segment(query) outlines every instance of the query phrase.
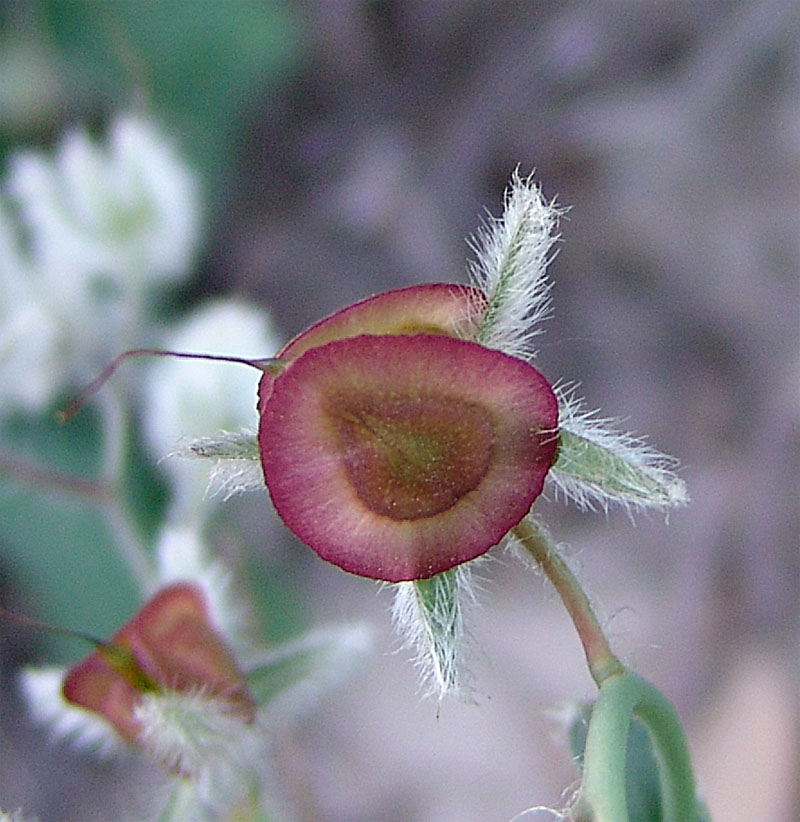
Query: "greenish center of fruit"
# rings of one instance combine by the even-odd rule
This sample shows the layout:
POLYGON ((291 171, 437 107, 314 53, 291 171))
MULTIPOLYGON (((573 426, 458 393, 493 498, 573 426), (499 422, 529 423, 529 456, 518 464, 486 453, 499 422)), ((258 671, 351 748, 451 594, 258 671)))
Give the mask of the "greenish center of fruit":
POLYGON ((481 483, 489 468, 494 444, 494 425, 485 409, 457 398, 441 397, 339 395, 330 407, 349 480, 359 498, 373 512, 397 520, 411 520, 433 516, 449 509, 481 483))

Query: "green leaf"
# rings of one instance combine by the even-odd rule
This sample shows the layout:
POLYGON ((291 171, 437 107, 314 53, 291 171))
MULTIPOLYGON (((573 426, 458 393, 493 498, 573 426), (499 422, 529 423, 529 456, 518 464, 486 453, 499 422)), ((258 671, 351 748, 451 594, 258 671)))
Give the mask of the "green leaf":
POLYGON ((581 709, 569 732, 570 743, 582 772, 581 787, 572 817, 578 822, 707 822, 707 812, 697 800, 695 780, 684 735, 674 708, 656 688, 632 672, 624 671, 606 678, 601 684, 596 703, 581 709))
MULTIPOLYGON (((96 477, 100 452, 100 432, 96 416, 88 409, 71 423, 68 431, 49 416, 34 417, 18 415, 6 420, 0 428, 0 447, 5 458, 0 466, 0 558, 4 575, 25 592, 23 602, 28 615, 55 625, 103 637, 110 636, 136 609, 140 597, 89 492, 81 491, 83 482, 89 488, 96 477)), ((87 652, 84 644, 50 634, 42 638, 48 662, 70 661, 87 652)))
MULTIPOLYGON (((628 738, 628 746, 626 756, 626 795, 630 822, 662 822, 661 794, 658 767, 647 730, 639 720, 633 719, 631 723, 628 738)), ((588 725, 591 715, 592 705, 583 705, 569 728, 568 735, 570 749, 578 766, 582 768, 588 725)))
POLYGON ((199 164, 210 178, 223 177, 236 153, 233 144, 244 114, 251 111, 265 89, 285 79, 297 63, 303 42, 300 21, 291 4, 277 0, 161 0, 152 3, 140 0, 108 0, 100 3, 89 0, 42 0, 35 4, 37 15, 32 33, 45 32, 41 43, 58 53, 58 77, 65 77, 64 89, 75 96, 66 103, 96 111, 128 108, 138 95, 176 129, 194 164, 199 164))

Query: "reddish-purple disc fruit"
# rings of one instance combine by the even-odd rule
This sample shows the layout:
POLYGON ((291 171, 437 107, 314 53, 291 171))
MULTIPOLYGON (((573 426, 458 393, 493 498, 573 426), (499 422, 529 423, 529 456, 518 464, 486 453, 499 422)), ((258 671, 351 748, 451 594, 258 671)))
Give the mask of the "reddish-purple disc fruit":
POLYGON ((77 663, 69 670, 63 685, 63 694, 68 701, 103 716, 128 741, 135 743, 143 730, 136 716, 136 705, 145 692, 169 690, 181 693, 201 693, 224 700, 229 705, 229 712, 249 724, 255 716, 255 705, 228 649, 210 622, 204 595, 197 587, 189 583, 175 583, 159 590, 114 636, 111 643, 98 649, 77 663))
POLYGON ((541 489, 556 452, 557 402, 546 379, 528 363, 471 341, 486 305, 481 291, 463 286, 438 284, 396 290, 365 300, 324 319, 290 342, 278 355, 289 363, 278 376, 265 375, 260 386, 259 444, 265 481, 277 512, 288 527, 323 558, 358 575, 389 581, 424 579, 485 553, 525 516, 541 489))

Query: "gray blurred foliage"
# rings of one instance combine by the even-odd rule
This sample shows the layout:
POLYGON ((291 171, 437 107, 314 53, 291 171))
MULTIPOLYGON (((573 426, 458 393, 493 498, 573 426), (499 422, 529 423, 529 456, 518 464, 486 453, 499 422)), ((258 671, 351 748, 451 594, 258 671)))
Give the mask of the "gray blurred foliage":
MULTIPOLYGON (((680 459, 694 502, 665 525, 657 517, 632 527, 624 515, 588 516, 548 501, 539 506, 555 535, 571 543, 582 576, 607 617, 622 655, 674 700, 698 751, 700 786, 719 784, 711 768, 723 768, 724 791, 735 797, 745 783, 724 775, 724 757, 703 756, 704 734, 717 721, 740 732, 735 738, 757 761, 766 755, 776 779, 756 786, 760 819, 797 819, 799 607, 798 500, 800 449, 800 4, 772 0, 689 2, 482 2, 310 0, 292 4, 297 59, 279 79, 251 85, 226 113, 230 138, 205 257, 191 295, 227 290, 250 295, 267 305, 287 337, 327 312, 374 291, 421 281, 465 279, 468 237, 486 205, 496 214, 510 172, 534 168, 546 194, 573 208, 562 225, 563 244, 553 266, 555 313, 544 338, 538 367, 549 377, 580 380, 587 399, 680 459), (754 658, 791 684, 788 691, 755 693, 751 716, 719 715, 728 678, 754 658), (774 696, 790 731, 762 740, 758 718, 774 696)), ((559 791, 573 778, 566 746, 544 711, 559 703, 592 695, 567 618, 539 581, 521 581, 512 562, 491 565, 483 606, 475 616, 475 635, 486 659, 479 662, 480 707, 419 705, 403 658, 386 657, 289 741, 288 785, 301 797, 299 819, 332 822, 482 822, 506 820, 533 804, 559 804, 559 791)), ((65 794, 95 797, 94 780, 124 782, 127 765, 96 768, 48 750, 35 731, 3 723, 0 803, 19 802, 46 819, 102 819, 103 799, 88 799, 95 811, 59 805, 65 794), (57 759, 59 776, 42 780, 57 759)), ((376 598, 373 587, 317 562, 309 553, 294 566, 320 621, 361 611, 381 624, 388 600, 376 598)), ((74 111, 85 107, 86 88, 76 81, 63 90, 74 111)), ((182 70, 202 80, 205 53, 199 49, 182 70)), ((241 520, 257 533, 262 499, 241 520)), ((744 804, 719 819, 753 819, 744 804)), ((282 552, 306 552, 286 538, 282 552)))

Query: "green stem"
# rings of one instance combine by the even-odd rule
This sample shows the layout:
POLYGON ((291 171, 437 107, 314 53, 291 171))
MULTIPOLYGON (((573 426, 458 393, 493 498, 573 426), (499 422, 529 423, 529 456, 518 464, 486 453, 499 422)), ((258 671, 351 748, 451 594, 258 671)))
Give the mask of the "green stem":
POLYGON ((624 668, 613 653, 587 597, 574 575, 544 532, 528 519, 523 519, 513 530, 514 536, 542 569, 564 604, 575 626, 584 650, 591 675, 599 688, 609 677, 623 672, 624 668))
POLYGON ((626 822, 628 818, 626 796, 626 751, 631 718, 635 717, 642 721, 649 733, 658 765, 662 808, 661 822, 694 822, 700 817, 695 786, 688 750, 678 718, 672 706, 660 692, 636 674, 627 671, 606 680, 601 687, 592 712, 584 754, 581 802, 591 814, 592 822, 626 822))
POLYGON ((592 822, 628 822, 626 794, 626 751, 631 718, 637 717, 647 728, 658 764, 662 806, 662 822, 695 822, 699 817, 694 780, 688 750, 678 718, 672 706, 658 690, 637 675, 626 670, 613 653, 587 597, 574 575, 546 534, 529 519, 524 519, 512 533, 542 569, 560 597, 572 620, 582 643, 591 674, 599 689, 598 697, 592 711, 584 754, 580 809, 585 810, 592 822))
POLYGON ((110 391, 101 395, 99 406, 102 414, 103 430, 103 448, 101 474, 103 484, 114 492, 102 500, 100 506, 116 548, 143 594, 150 594, 156 585, 156 574, 154 562, 151 554, 143 543, 130 519, 122 500, 122 476, 128 448, 127 437, 127 411, 124 401, 114 392, 110 391))

